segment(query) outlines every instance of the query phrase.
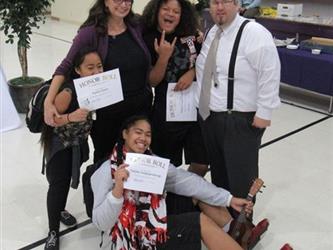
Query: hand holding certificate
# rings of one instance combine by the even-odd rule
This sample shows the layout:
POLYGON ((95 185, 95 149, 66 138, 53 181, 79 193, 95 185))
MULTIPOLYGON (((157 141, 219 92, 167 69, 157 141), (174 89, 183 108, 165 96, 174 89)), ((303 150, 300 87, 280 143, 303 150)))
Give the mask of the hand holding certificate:
POLYGON ((115 69, 109 71, 94 75, 86 77, 79 78, 74 80, 74 84, 77 95, 79 105, 81 108, 85 108, 91 111, 99 109, 121 101, 123 100, 123 95, 120 76, 119 69, 115 69))
POLYGON ((129 177, 125 183, 124 181, 124 188, 139 191, 151 193, 162 194, 163 192, 167 174, 169 165, 169 159, 162 158, 143 154, 131 153, 126 153, 126 164, 128 164, 129 177))

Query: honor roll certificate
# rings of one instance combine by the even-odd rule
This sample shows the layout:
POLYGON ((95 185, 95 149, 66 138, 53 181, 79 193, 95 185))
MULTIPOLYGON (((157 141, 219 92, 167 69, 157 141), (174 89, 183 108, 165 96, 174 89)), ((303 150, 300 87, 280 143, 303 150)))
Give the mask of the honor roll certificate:
POLYGON ((127 169, 129 172, 129 178, 124 183, 124 188, 131 190, 139 191, 158 194, 162 194, 163 192, 167 174, 170 160, 160 157, 142 154, 132 153, 127 153, 125 163, 129 165, 127 169))
POLYGON ((121 83, 120 75, 118 69, 114 69, 109 71, 94 75, 86 77, 79 78, 74 80, 74 84, 77 95, 78 103, 81 108, 85 108, 91 111, 99 109, 121 101, 123 100, 123 93, 121 83))
POLYGON ((196 86, 196 82, 193 82, 190 87, 182 91, 173 91, 177 83, 169 83, 167 92, 166 115, 166 121, 174 122, 179 121, 197 121, 197 112, 194 101, 195 101, 194 97, 194 93, 196 86))

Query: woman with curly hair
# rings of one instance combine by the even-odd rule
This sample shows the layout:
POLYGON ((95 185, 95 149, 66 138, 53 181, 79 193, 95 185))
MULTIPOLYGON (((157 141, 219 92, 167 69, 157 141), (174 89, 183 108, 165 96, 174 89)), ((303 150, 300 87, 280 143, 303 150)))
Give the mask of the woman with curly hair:
POLYGON ((202 175, 206 174, 207 169, 207 157, 202 138, 200 128, 197 121, 185 122, 184 121, 174 122, 166 121, 166 96, 169 83, 177 83, 173 91, 181 91, 187 89, 192 85, 195 75, 194 65, 201 46, 196 40, 196 36, 198 32, 198 20, 194 9, 191 3, 187 0, 151 0, 146 6, 143 12, 142 19, 145 27, 143 35, 151 54, 153 67, 150 74, 150 83, 155 89, 155 97, 153 106, 152 121, 155 134, 152 143, 152 148, 153 152, 163 157, 169 158, 174 165, 178 166, 182 165, 182 161, 183 149, 185 154, 185 163, 190 165, 189 170, 202 175))

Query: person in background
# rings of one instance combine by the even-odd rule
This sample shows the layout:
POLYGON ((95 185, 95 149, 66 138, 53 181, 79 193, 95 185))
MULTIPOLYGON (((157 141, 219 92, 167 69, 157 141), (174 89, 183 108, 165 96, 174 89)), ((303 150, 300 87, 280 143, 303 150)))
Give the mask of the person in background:
MULTIPOLYGON (((55 250, 59 249, 59 231, 60 221, 69 226, 76 226, 76 219, 65 208, 70 187, 77 189, 80 177, 80 165, 89 159, 89 148, 87 140, 92 126, 92 120, 91 113, 87 110, 79 107, 73 81, 69 76, 61 88, 59 93, 55 97, 54 104, 58 114, 54 119, 56 127, 45 126, 41 135, 41 142, 44 152, 46 163, 46 175, 49 186, 47 194, 47 207, 49 226, 49 233, 45 245, 45 250, 55 250)), ((95 48, 85 47, 78 51, 73 60, 73 65, 76 76, 83 77, 92 75, 103 72, 103 68, 100 56, 95 48)))
POLYGON ((123 162, 126 158, 127 153, 147 154, 153 155, 149 149, 152 137, 151 124, 145 116, 134 116, 126 119, 121 132, 121 139, 116 145, 109 159, 100 166, 91 177, 91 185, 94 197, 93 213, 92 218, 94 225, 104 232, 101 248, 119 250, 159 249, 182 250, 201 250, 201 238, 208 249, 217 250, 239 250, 243 249, 227 234, 232 223, 232 219, 225 206, 230 206, 239 211, 244 206, 246 213, 251 213, 253 203, 234 197, 226 190, 215 186, 198 175, 174 166, 170 162, 166 179, 165 190, 188 197, 186 201, 192 205, 192 209, 185 212, 180 210, 176 213, 170 214, 165 202, 165 194, 160 195, 124 189, 124 183, 129 177, 128 165, 123 162), (202 212, 194 208, 192 197, 196 199, 196 203, 202 212))
POLYGON ((59 115, 56 110, 54 104, 55 95, 64 81, 64 77, 73 65, 73 57, 80 48, 87 46, 96 46, 102 58, 104 69, 106 71, 119 68, 124 99, 123 101, 97 110, 96 115, 91 132, 91 136, 94 147, 94 163, 107 156, 112 150, 113 146, 117 140, 118 132, 123 121, 128 117, 135 114, 147 114, 151 111, 152 99, 152 91, 148 81, 148 76, 151 64, 149 52, 141 35, 141 30, 132 10, 133 0, 96 0, 89 12, 88 18, 81 26, 66 57, 55 71, 52 83, 44 104, 45 110, 44 115, 46 123, 52 126, 57 126, 53 118, 59 115))
POLYGON ((171 163, 178 167, 182 165, 183 161, 183 150, 185 158, 185 164, 189 164, 189 170, 203 176, 207 171, 208 160, 199 125, 197 121, 186 122, 182 121, 171 122, 166 120, 167 100, 167 92, 169 83, 177 83, 173 91, 182 91, 188 89, 192 84, 195 78, 195 62, 201 46, 196 39, 198 32, 198 21, 192 4, 187 0, 150 0, 144 9, 142 17, 144 29, 144 39, 152 56, 152 63, 153 67, 150 74, 150 83, 155 89, 155 95, 152 114, 152 121, 154 133, 154 137, 152 143, 152 150, 157 154, 163 157, 170 159, 171 163))
POLYGON ((240 0, 240 4, 239 13, 246 18, 253 18, 260 15, 260 10, 261 0, 240 0))
MULTIPOLYGON (((228 79, 228 75, 231 52, 235 41, 236 35, 245 19, 238 14, 238 0, 210 0, 210 11, 215 24, 207 35, 196 63, 196 68, 198 87, 195 98, 198 103, 200 117, 199 120, 203 133, 209 157, 212 181, 215 185, 227 189, 236 196, 245 198, 253 180, 257 178, 259 174, 258 159, 262 136, 266 128, 271 125, 272 112, 280 105, 279 93, 280 77, 280 61, 271 33, 261 25, 255 22, 248 22, 244 28, 240 41, 235 64, 235 71, 233 79, 228 79)), ((231 214, 236 217, 238 213, 231 214)))

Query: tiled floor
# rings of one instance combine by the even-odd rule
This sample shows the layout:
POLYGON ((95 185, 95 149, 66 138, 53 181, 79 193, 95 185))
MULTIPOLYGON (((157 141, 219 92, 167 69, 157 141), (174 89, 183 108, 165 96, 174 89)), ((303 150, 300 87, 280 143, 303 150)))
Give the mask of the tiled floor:
MULTIPOLYGON (((261 151, 260 164, 260 176, 265 182, 267 187, 262 194, 258 195, 255 210, 255 221, 265 217, 269 218, 271 225, 268 232, 254 250, 278 250, 284 243, 288 242, 297 250, 333 250, 333 119, 324 113, 309 110, 288 104, 283 104, 274 114, 272 125, 265 134, 261 151)), ((40 174, 41 164, 41 152, 38 142, 38 135, 29 133, 24 124, 24 116, 21 115, 23 125, 18 129, 6 132, 1 134, 1 226, 0 249, 9 250, 22 248, 27 249, 43 249, 42 239, 47 235, 46 197, 47 185, 45 177, 40 174)), ((57 65, 67 52, 71 41, 77 29, 76 25, 53 21, 48 21, 32 38, 32 48, 29 52, 29 69, 30 75, 37 75, 48 79, 57 65)), ((98 231, 90 224, 81 224, 78 229, 71 231, 62 228, 64 234, 61 238, 61 249, 97 249, 100 240, 98 231)), ((4 44, 4 38, 1 33, 1 41, 0 54, 1 64, 8 79, 18 75, 20 71, 15 46, 4 44)), ((82 200, 82 193, 80 188, 76 191, 71 189, 67 207, 77 218, 80 223, 87 221, 82 200)))

